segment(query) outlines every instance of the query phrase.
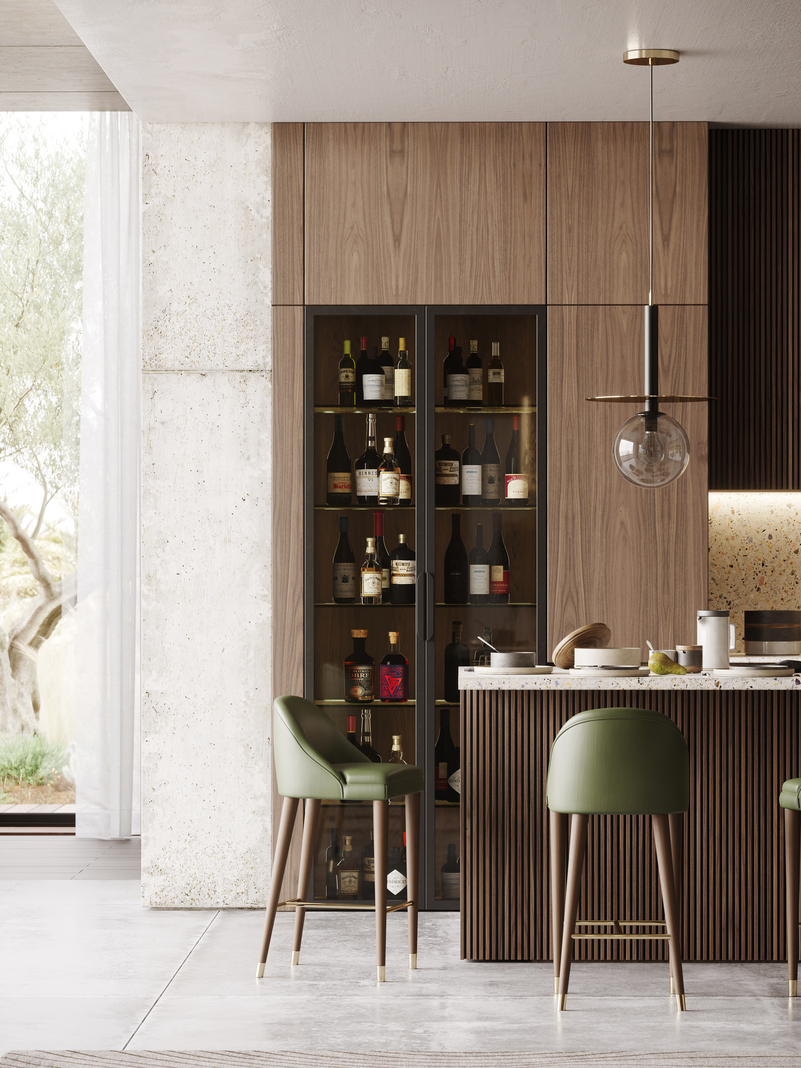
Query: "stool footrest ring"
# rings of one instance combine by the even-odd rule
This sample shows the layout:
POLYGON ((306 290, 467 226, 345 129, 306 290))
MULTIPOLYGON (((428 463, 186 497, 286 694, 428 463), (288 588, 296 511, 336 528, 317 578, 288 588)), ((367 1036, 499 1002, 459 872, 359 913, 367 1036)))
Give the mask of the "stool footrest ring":
POLYGON ((577 921, 575 926, 618 926, 622 927, 643 926, 655 927, 656 926, 666 926, 666 921, 660 921, 632 920, 627 921, 605 920, 589 920, 585 921, 577 921))
POLYGON ((669 940, 671 936, 667 933, 663 934, 614 934, 599 933, 595 934, 572 934, 571 937, 576 940, 587 940, 592 939, 615 940, 629 939, 640 940, 669 940))
MULTIPOLYGON (((339 903, 335 901, 305 901, 298 899, 289 899, 278 904, 276 908, 286 907, 348 910, 375 911, 377 907, 373 904, 366 904, 345 902, 339 903)), ((407 908, 414 905, 415 901, 405 901, 385 906, 387 914, 407 908)))

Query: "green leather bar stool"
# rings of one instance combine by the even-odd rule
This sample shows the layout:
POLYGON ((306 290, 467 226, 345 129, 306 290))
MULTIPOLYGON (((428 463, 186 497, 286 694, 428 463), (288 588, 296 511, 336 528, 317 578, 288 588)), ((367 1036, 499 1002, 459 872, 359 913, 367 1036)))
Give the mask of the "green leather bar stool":
POLYGON ((277 909, 284 905, 295 906, 296 912, 292 965, 298 964, 306 908, 331 908, 333 903, 304 900, 309 891, 314 847, 322 800, 372 801, 375 862, 375 905, 343 904, 332 907, 368 910, 375 908, 378 982, 385 981, 386 912, 408 908, 409 934, 409 968, 417 968, 418 869, 420 796, 425 784, 422 770, 414 765, 374 763, 343 736, 329 717, 314 704, 294 695, 275 699, 273 721, 273 755, 278 791, 284 797, 257 977, 262 979, 277 909), (407 901, 387 906, 388 802, 405 797, 407 865, 407 901), (305 801, 303 832, 297 898, 278 902, 300 799, 305 801))
POLYGON ((685 1010, 680 933, 680 906, 675 887, 681 883, 681 815, 689 808, 689 755, 685 739, 672 721, 660 713, 630 708, 588 710, 571 718, 558 732, 551 750, 547 782, 547 801, 550 812, 551 839, 550 846, 555 988, 559 997, 559 1010, 566 1009, 573 939, 610 939, 639 938, 668 940, 672 992, 676 994, 680 1010, 685 1010), (591 815, 651 815, 665 921, 617 920, 576 921, 587 839, 588 820, 591 815), (612 927, 612 934, 576 933, 576 927, 612 927), (625 929, 666 927, 666 933, 630 934, 625 929), (571 819, 566 883, 564 872, 568 815, 571 819))
POLYGON ((801 778, 787 780, 783 785, 779 799, 780 807, 784 809, 785 841, 787 951, 788 967, 789 997, 797 997, 797 987, 799 951, 799 864, 801 860, 801 778))

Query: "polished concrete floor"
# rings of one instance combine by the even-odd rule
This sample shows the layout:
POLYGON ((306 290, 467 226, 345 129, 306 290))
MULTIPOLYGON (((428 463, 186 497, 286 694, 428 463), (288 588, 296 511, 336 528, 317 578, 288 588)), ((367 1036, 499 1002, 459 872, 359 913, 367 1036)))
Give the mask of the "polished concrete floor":
POLYGON ((679 1015, 669 995, 666 965, 574 965, 568 1012, 556 1012, 550 965, 464 963, 459 960, 457 915, 422 914, 418 971, 408 973, 405 917, 389 916, 387 983, 375 984, 372 916, 313 914, 308 917, 300 966, 290 967, 293 916, 279 916, 264 980, 254 979, 263 916, 255 911, 152 911, 140 908, 138 883, 129 877, 132 854, 123 852, 124 876, 23 878, 8 859, 0 874, 0 954, 3 964, 3 995, 0 999, 0 1049, 133 1049, 553 1051, 675 1051, 792 1052, 801 1050, 801 1002, 787 999, 784 965, 687 965, 687 1013, 679 1015))

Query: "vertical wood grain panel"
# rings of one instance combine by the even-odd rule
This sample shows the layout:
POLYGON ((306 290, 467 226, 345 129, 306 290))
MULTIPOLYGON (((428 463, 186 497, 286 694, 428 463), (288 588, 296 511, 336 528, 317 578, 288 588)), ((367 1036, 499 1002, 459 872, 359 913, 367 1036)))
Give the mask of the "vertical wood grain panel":
POLYGON ((272 301, 274 305, 302 305, 304 301, 303 225, 304 163, 304 127, 302 123, 273 123, 272 128, 272 301))
MULTIPOLYGON (((647 123, 548 123, 548 303, 553 304, 645 304, 648 299, 648 199, 649 171, 647 123)), ((654 302, 661 304, 705 304, 707 300, 707 125, 703 123, 659 123, 655 125, 654 302)))
POLYGON ((545 303, 545 125, 540 123, 346 123, 306 125, 306 272, 308 304, 462 303, 471 304, 545 303))

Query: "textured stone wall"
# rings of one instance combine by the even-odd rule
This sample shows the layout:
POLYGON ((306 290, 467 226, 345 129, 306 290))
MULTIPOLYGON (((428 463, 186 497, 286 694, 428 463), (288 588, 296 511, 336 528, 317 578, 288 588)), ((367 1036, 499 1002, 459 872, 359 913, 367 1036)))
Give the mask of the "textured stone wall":
POLYGON ((264 902, 270 864, 270 631, 271 427, 270 126, 266 124, 146 124, 143 129, 143 235, 142 760, 142 888, 144 905, 168 907, 255 906, 264 902))

